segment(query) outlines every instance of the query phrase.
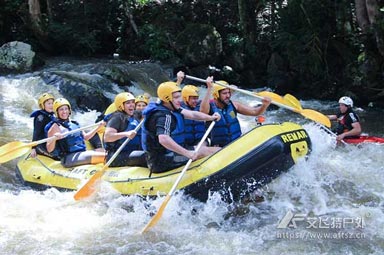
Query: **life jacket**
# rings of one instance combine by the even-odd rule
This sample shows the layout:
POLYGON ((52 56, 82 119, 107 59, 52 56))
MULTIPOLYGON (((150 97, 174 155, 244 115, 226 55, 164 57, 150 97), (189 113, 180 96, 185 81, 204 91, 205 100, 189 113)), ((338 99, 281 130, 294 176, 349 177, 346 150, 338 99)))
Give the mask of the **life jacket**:
MULTIPOLYGON (((55 120, 56 119, 53 112, 50 113, 44 110, 36 110, 31 113, 30 118, 34 118, 34 122, 33 141, 40 140, 46 138, 45 132, 44 131, 44 127, 50 122, 55 120), (36 125, 36 117, 38 122, 37 122, 39 126, 38 127, 34 126, 36 125)), ((37 146, 42 148, 45 147, 46 143, 44 143, 37 146)))
POLYGON ((31 118, 34 118, 38 116, 38 115, 42 115, 46 118, 50 120, 50 121, 55 120, 55 117, 53 112, 50 113, 44 110, 41 109, 33 111, 30 115, 31 118))
MULTIPOLYGON (((176 128, 172 131, 170 135, 173 140, 179 145, 184 147, 185 145, 185 138, 184 133, 185 135, 184 126, 184 118, 182 114, 178 112, 171 111, 167 108, 165 107, 161 104, 157 104, 153 102, 152 102, 143 110, 143 115, 145 115, 145 119, 142 128, 142 146, 143 150, 148 151, 148 147, 147 145, 150 136, 153 141, 157 139, 156 134, 154 134, 150 133, 146 127, 147 122, 150 117, 155 113, 159 111, 163 111, 169 113, 170 113, 176 118, 177 122, 176 128)), ((166 154, 172 151, 166 150, 166 154)))
MULTIPOLYGON (((188 119, 184 119, 185 133, 185 144, 190 145, 196 145, 201 139, 204 135, 206 129, 205 128, 205 122, 203 121, 197 121, 188 119)), ((199 111, 200 107, 200 103, 193 109, 183 102, 182 107, 186 109, 195 111, 199 111)))
POLYGON ((231 101, 229 105, 222 109, 218 108, 214 102, 210 102, 210 106, 213 112, 218 112, 221 116, 220 120, 216 123, 210 134, 211 140, 211 145, 215 145, 224 146, 241 136, 241 128, 239 122, 237 118, 237 112, 235 107, 231 101))
POLYGON ((338 124, 336 128, 335 133, 339 135, 340 134, 347 132, 353 129, 352 123, 359 122, 359 118, 358 117, 353 111, 350 107, 344 114, 340 113, 337 116, 338 124))
MULTIPOLYGON (((60 156, 65 155, 71 153, 83 151, 87 150, 86 149, 86 144, 85 144, 83 135, 81 131, 80 131, 73 134, 69 135, 64 138, 57 141, 56 144, 55 151, 57 150, 60 156)), ((46 125, 45 130, 46 135, 47 135, 49 130, 54 123, 58 124, 62 132, 70 131, 73 130, 78 129, 80 128, 79 124, 75 121, 68 121, 54 120, 56 121, 52 121, 46 125)))
MULTIPOLYGON (((138 126, 139 122, 138 120, 133 117, 130 117, 126 114, 122 112, 118 111, 113 113, 112 113, 108 120, 112 118, 113 116, 111 115, 123 115, 123 120, 126 121, 127 125, 125 129, 126 130, 120 131, 123 132, 133 130, 138 126)), ((123 151, 127 151, 142 150, 141 145, 141 133, 142 132, 138 131, 135 137, 126 144, 122 150, 123 151)), ((109 142, 105 143, 106 149, 108 151, 117 151, 119 147, 123 144, 126 139, 125 137, 113 142, 109 142)))

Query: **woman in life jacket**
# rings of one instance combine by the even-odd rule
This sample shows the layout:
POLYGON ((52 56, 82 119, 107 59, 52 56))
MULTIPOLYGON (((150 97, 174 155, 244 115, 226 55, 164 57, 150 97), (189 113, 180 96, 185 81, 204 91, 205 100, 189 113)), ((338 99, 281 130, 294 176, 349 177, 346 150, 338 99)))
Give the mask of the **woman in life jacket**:
POLYGON ((47 151, 59 155, 61 158, 61 162, 64 167, 72 167, 87 164, 94 164, 103 163, 105 159, 105 152, 90 150, 86 150, 85 140, 88 140, 95 135, 99 128, 103 127, 103 123, 88 132, 80 131, 71 135, 65 136, 62 135, 63 133, 80 128, 80 125, 75 121, 70 120, 71 110, 71 106, 67 99, 59 98, 53 102, 53 109, 57 119, 55 121, 51 121, 45 128, 48 137, 54 136, 58 138, 47 143, 47 151))
POLYGON ((135 99, 135 110, 138 111, 142 112, 147 106, 149 103, 150 98, 149 94, 145 93, 142 95, 138 95, 135 99))
MULTIPOLYGON (((44 129, 47 124, 55 119, 53 109, 54 96, 48 93, 43 93, 38 99, 38 105, 40 109, 32 112, 30 116, 32 118, 34 118, 33 123, 33 136, 32 141, 36 141, 41 140, 46 138, 46 133, 45 135, 44 129)), ((56 158, 46 150, 46 143, 43 143, 33 147, 32 146, 31 157, 35 158, 38 154, 48 156, 54 158, 56 158)))
POLYGON ((353 110, 353 101, 350 97, 344 96, 339 99, 339 108, 340 112, 336 115, 328 115, 329 120, 338 120, 338 125, 334 131, 337 135, 336 140, 340 141, 347 137, 355 137, 360 136, 362 131, 359 118, 357 114, 353 110))

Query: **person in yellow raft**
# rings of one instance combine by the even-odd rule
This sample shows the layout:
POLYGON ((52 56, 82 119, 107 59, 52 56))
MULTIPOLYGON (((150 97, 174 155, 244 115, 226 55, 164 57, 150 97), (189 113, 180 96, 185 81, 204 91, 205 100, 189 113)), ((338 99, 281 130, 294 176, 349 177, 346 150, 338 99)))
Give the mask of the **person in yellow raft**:
MULTIPOLYGON (((256 107, 252 107, 236 101, 231 100, 232 91, 228 88, 217 84, 213 84, 213 77, 208 77, 206 82, 207 84, 207 92, 200 105, 200 111, 207 114, 212 114, 213 112, 217 112, 222 116, 218 122, 214 127, 211 133, 211 146, 218 146, 223 147, 231 142, 241 136, 242 133, 239 121, 237 117, 237 113, 249 116, 257 116, 264 113, 267 108, 271 103, 271 99, 267 97, 264 97, 260 106, 256 107), (214 100, 210 101, 210 96, 211 92, 214 100)), ((229 84, 225 81, 217 81, 222 84, 227 85, 229 84)))
MULTIPOLYGON (((198 144, 203 136, 206 130, 206 124, 205 122, 188 119, 184 119, 185 137, 185 144, 189 146, 194 146, 198 144)), ((181 107, 192 111, 200 111, 200 105, 201 101, 199 98, 199 88, 190 84, 183 86, 181 93, 183 101, 181 104, 181 107)), ((180 70, 177 74, 177 85, 180 86, 182 82, 185 77, 185 73, 180 70)), ((207 140, 202 146, 208 146, 207 140)))
POLYGON ((149 94, 145 93, 142 95, 140 95, 136 96, 135 101, 135 110, 142 112, 147 106, 149 103, 150 98, 149 94))
POLYGON ((185 146, 185 137, 184 118, 189 119, 203 121, 215 121, 220 119, 220 115, 216 113, 209 115, 196 111, 192 111, 181 107, 182 100, 181 89, 176 82, 163 82, 158 86, 157 93, 159 100, 157 103, 152 102, 147 106, 143 112, 145 116, 145 121, 142 127, 142 146, 146 153, 147 165, 152 173, 159 173, 168 171, 175 168, 186 164, 190 159, 195 160, 212 154, 218 150, 218 148, 203 147, 197 152, 194 151, 194 147, 185 146))
POLYGON ((88 132, 80 131, 71 135, 63 136, 62 134, 71 130, 80 128, 80 126, 77 122, 70 119, 71 111, 71 104, 64 98, 57 98, 53 104, 53 109, 56 116, 56 120, 52 121, 44 128, 47 133, 47 137, 54 136, 58 138, 46 143, 47 151, 56 155, 60 156, 62 165, 65 167, 72 167, 85 164, 94 164, 103 163, 106 155, 105 152, 90 150, 86 150, 85 140, 88 140, 97 133, 98 129, 103 126, 103 122, 98 126, 88 132))
MULTIPOLYGON (((33 132, 33 136, 32 141, 36 141, 41 140, 46 138, 46 135, 44 129, 46 125, 50 122, 55 119, 53 108, 54 96, 48 93, 43 93, 38 99, 38 105, 40 109, 32 112, 30 116, 32 118, 34 118, 33 132)), ((42 143, 32 148, 31 153, 31 157, 36 157, 38 154, 43 155, 54 158, 56 157, 48 152, 46 148, 46 143, 42 143)))
POLYGON ((136 133, 135 129, 138 125, 141 117, 135 118, 134 114, 135 108, 135 97, 130 93, 126 92, 122 92, 115 97, 114 101, 117 111, 113 112, 108 120, 104 135, 104 141, 106 145, 106 149, 108 153, 107 160, 109 160, 125 141, 128 137, 130 140, 125 146, 110 165, 111 167, 124 166, 146 166, 146 162, 144 152, 141 147, 141 132, 136 133))

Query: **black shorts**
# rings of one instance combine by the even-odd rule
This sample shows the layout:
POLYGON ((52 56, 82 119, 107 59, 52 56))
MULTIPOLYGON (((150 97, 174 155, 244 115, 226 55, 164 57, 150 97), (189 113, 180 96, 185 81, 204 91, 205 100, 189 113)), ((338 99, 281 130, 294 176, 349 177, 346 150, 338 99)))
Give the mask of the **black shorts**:
POLYGON ((151 173, 160 173, 168 171, 179 167, 184 165, 188 162, 189 158, 186 157, 172 152, 173 153, 169 153, 164 156, 160 157, 156 155, 155 158, 151 158, 150 154, 146 154, 147 163, 149 168, 150 168, 151 173))

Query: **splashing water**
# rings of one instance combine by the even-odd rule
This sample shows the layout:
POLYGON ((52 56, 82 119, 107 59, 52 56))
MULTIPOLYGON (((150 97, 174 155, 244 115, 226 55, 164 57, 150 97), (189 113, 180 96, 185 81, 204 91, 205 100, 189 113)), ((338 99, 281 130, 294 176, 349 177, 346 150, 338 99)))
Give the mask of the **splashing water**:
MULTIPOLYGON (((335 140, 316 125, 298 115, 279 109, 266 112, 267 123, 289 121, 297 122, 303 125, 312 139, 313 149, 309 157, 301 160, 289 171, 258 191, 258 196, 263 197, 260 202, 251 202, 247 204, 227 204, 222 201, 219 194, 212 194, 206 203, 199 202, 179 192, 173 196, 158 224, 146 234, 141 235, 140 231, 150 219, 163 201, 162 197, 152 200, 147 200, 137 196, 120 196, 105 182, 99 193, 91 200, 79 202, 73 200, 74 192, 59 193, 56 189, 36 191, 23 187, 17 182, 14 172, 16 161, 0 165, 0 254, 182 254, 378 254, 384 254, 383 230, 384 224, 383 206, 384 196, 384 168, 383 164, 384 146, 375 144, 366 144, 355 146, 336 147, 335 140), (286 227, 282 229, 277 228, 289 211, 293 216, 286 227), (340 232, 351 235, 346 237, 326 236, 340 232), (307 223, 310 219, 318 223, 309 228, 307 223), (362 227, 356 227, 359 219, 364 223, 362 227), (331 226, 333 220, 340 225, 331 226), (320 229, 319 221, 324 224, 320 229), (291 225, 297 223, 296 228, 291 225)), ((36 106, 35 99, 41 90, 23 91, 22 81, 18 82, 1 79, 0 90, 12 92, 1 97, 4 114, 1 118, 0 138, 1 144, 17 139, 29 140, 32 132, 31 119, 27 116, 36 106)), ((81 119, 81 125, 93 123, 98 113, 91 111, 83 114, 75 113, 74 119, 81 119)), ((240 117, 244 132, 254 125, 254 118, 240 117)), ((235 99, 251 104, 255 103, 252 99, 236 94, 235 99)), ((306 109, 323 103, 318 101, 302 102, 306 109)), ((381 130, 374 131, 383 135, 381 130)))

